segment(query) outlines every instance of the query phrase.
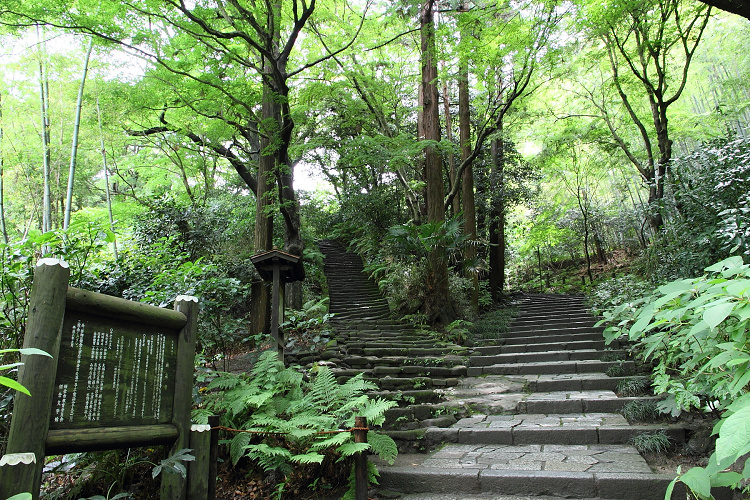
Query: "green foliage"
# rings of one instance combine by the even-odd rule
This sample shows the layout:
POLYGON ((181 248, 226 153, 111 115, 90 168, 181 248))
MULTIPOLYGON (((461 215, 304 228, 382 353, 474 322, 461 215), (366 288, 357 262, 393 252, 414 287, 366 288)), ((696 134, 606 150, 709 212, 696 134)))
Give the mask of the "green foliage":
POLYGON ((640 396, 650 394, 651 390, 651 381, 646 377, 629 377, 631 378, 626 378, 618 382, 615 392, 622 397, 629 397, 640 396))
MULTIPOLYGON (((0 386, 4 386, 11 389, 16 390, 25 394, 31 396, 30 392, 22 385, 15 380, 0 375, 0 386)), ((24 348, 20 349, 0 349, 0 356, 12 352, 18 352, 24 355, 41 355, 51 357, 51 355, 44 351, 34 348, 24 348)), ((24 364, 20 362, 15 363, 0 365, 0 370, 16 369, 24 364)))
POLYGON ((640 453, 664 453, 671 447, 671 441, 668 435, 663 431, 658 431, 653 433, 642 433, 633 436, 629 441, 640 453))
POLYGON ((395 406, 396 402, 370 398, 364 393, 375 388, 374 384, 363 379, 361 373, 343 384, 338 384, 334 375, 327 367, 321 367, 310 380, 306 381, 301 373, 292 368, 285 368, 275 353, 268 351, 261 355, 250 375, 219 374, 208 387, 211 392, 206 398, 206 407, 221 414, 224 424, 233 428, 252 431, 248 433, 237 433, 230 442, 230 457, 235 464, 244 457, 254 460, 266 471, 278 471, 284 474, 291 472, 293 464, 322 463, 326 453, 335 453, 341 460, 367 448, 389 462, 397 456, 395 444, 389 437, 368 431, 368 443, 354 444, 351 432, 329 432, 353 427, 355 416, 365 416, 370 427, 382 425, 386 410, 395 406))
POLYGON ((304 303, 301 311, 290 310, 286 312, 286 321, 280 326, 284 332, 286 339, 286 349, 291 353, 319 351, 325 349, 331 339, 332 333, 328 323, 333 315, 327 312, 329 299, 327 297, 320 300, 312 300, 304 303))
POLYGON ((642 399, 638 399, 629 401, 623 405, 621 412, 626 419, 630 422, 654 422, 660 419, 662 415, 656 402, 652 400, 642 399))
POLYGON ((47 257, 60 258, 69 264, 71 270, 70 285, 87 288, 98 281, 99 277, 108 264, 107 244, 115 237, 112 233, 89 224, 77 223, 71 225, 66 231, 58 230, 45 233, 31 231, 25 239, 9 243, 0 243, 0 348, 20 348, 22 344, 34 268, 39 259, 47 257))
POLYGON ((517 315, 517 308, 511 307, 505 307, 489 311, 483 314, 473 323, 469 329, 471 334, 474 339, 496 339, 502 337, 503 333, 507 332, 510 324, 517 315))
POLYGON ((610 310, 623 304, 632 302, 641 298, 653 289, 653 286, 633 274, 628 274, 618 277, 607 279, 596 284, 590 291, 587 297, 589 303, 593 314, 598 316, 605 311, 610 310))
POLYGON ((195 461, 195 456, 190 454, 191 449, 180 449, 170 456, 162 460, 152 468, 152 478, 156 478, 163 471, 168 473, 177 474, 183 478, 187 478, 187 471, 186 466, 182 462, 195 461))
POLYGON ((706 268, 704 276, 673 281, 654 290, 650 296, 620 306, 604 314, 609 325, 605 331, 608 341, 624 335, 638 344, 644 358, 655 363, 654 392, 668 394, 667 399, 658 405, 660 410, 675 415, 692 408, 705 409, 722 412, 722 418, 713 430, 720 435, 707 467, 694 467, 674 480, 683 482, 698 498, 709 499, 712 487, 734 485, 750 477, 750 468, 745 467, 742 474, 723 471, 750 450, 750 396, 747 391, 750 380, 750 353, 747 346, 750 327, 750 266, 742 262, 742 257, 731 257, 706 268))

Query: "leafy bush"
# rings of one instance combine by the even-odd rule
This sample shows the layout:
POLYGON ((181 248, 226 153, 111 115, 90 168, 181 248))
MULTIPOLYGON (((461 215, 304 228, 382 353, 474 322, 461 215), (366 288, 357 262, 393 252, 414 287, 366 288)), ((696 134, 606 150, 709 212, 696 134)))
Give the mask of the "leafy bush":
POLYGON ((722 472, 750 450, 750 395, 747 391, 750 379, 750 265, 744 264, 741 257, 734 256, 706 268, 706 274, 698 278, 676 280, 657 288, 650 296, 631 303, 623 304, 603 314, 609 324, 604 334, 608 342, 624 335, 638 344, 644 358, 655 363, 654 392, 669 394, 659 408, 674 415, 693 408, 723 413, 714 431, 720 435, 707 467, 695 467, 675 479, 683 482, 699 498, 710 498, 711 487, 734 485, 750 477, 750 467, 746 466, 742 473, 722 472))
POLYGON ((284 331, 286 339, 286 349, 291 353, 321 351, 325 349, 332 337, 332 332, 328 324, 333 314, 327 313, 329 300, 327 297, 318 301, 312 300, 305 303, 301 311, 290 310, 286 312, 286 320, 280 327, 284 331))
POLYGON ((594 315, 600 315, 603 311, 610 310, 625 303, 629 303, 639 299, 653 290, 653 286, 634 275, 630 274, 608 279, 597 284, 592 288, 587 298, 594 315))
POLYGON ((335 453, 341 461, 361 451, 371 450, 387 461, 392 461, 397 454, 396 446, 391 438, 373 431, 368 432, 368 443, 354 443, 351 432, 335 432, 353 427, 355 416, 365 416, 370 427, 381 425, 385 419, 384 412, 398 403, 369 397, 363 392, 375 389, 375 385, 364 380, 361 374, 340 385, 327 367, 321 367, 311 380, 305 381, 303 374, 292 368, 285 368, 275 353, 267 351, 262 354, 250 375, 222 373, 209 385, 208 390, 219 390, 206 396, 206 407, 196 412, 194 418, 199 422, 204 421, 211 412, 221 414, 224 425, 249 432, 238 432, 229 443, 231 460, 235 464, 244 456, 256 462, 266 471, 288 474, 292 471, 292 464, 322 464, 326 454, 335 453))

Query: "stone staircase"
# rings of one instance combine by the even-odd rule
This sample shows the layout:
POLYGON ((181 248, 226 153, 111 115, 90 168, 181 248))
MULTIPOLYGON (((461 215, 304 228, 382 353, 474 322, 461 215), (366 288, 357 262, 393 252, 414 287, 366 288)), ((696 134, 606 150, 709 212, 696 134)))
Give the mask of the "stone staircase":
MULTIPOLYGON (((635 435, 664 429, 674 443, 684 442, 685 432, 679 425, 629 424, 620 412, 624 404, 637 398, 617 397, 614 390, 626 376, 607 376, 634 368, 625 351, 616 345, 605 348, 601 333, 580 297, 553 295, 525 295, 516 300, 520 313, 501 339, 479 341, 471 348, 440 342, 389 316, 389 308, 376 287, 362 271, 361 259, 334 241, 319 242, 324 257, 337 344, 322 354, 342 380, 361 372, 380 387, 378 395, 398 401, 400 406, 389 411, 385 429, 398 442, 400 453, 395 465, 378 464, 381 478, 377 497, 430 500, 548 498, 661 500, 673 475, 655 474, 629 441, 635 435)), ((677 487, 673 498, 685 498, 684 490, 677 487)))
POLYGON ((665 430, 674 443, 684 442, 685 432, 680 426, 648 424, 630 425, 620 413, 624 403, 637 398, 618 398, 613 390, 624 377, 610 377, 605 372, 614 365, 627 372, 633 364, 619 347, 605 349, 600 328, 596 328, 581 298, 555 295, 527 295, 518 301, 519 315, 502 339, 476 348, 469 360, 468 375, 458 386, 442 391, 447 403, 467 408, 475 414, 461 419, 449 428, 425 430, 427 441, 447 443, 430 454, 401 454, 394 466, 380 465, 380 487, 403 494, 450 493, 461 499, 473 494, 541 496, 556 498, 663 499, 672 475, 655 474, 629 441, 636 434, 665 430))
POLYGON ((320 241, 319 246, 325 257, 324 271, 328 280, 330 302, 329 311, 334 314, 331 323, 336 332, 336 345, 322 354, 322 359, 328 362, 339 379, 344 380, 360 373, 378 385, 379 390, 375 395, 399 402, 399 406, 387 411, 385 428, 399 444, 400 450, 412 450, 424 448, 422 429, 428 427, 445 427, 456 422, 456 417, 446 412, 442 403, 443 397, 436 389, 444 390, 458 385, 460 378, 468 375, 466 361, 470 352, 466 347, 436 340, 416 331, 412 326, 391 317, 388 305, 376 286, 363 271, 363 263, 357 254, 347 251, 340 243, 333 241, 320 241))

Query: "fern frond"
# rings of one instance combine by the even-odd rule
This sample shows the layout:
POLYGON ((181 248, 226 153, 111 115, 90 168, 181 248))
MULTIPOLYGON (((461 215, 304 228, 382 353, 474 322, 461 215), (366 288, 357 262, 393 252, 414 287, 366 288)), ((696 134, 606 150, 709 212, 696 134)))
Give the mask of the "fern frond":
POLYGON ((345 400, 351 397, 360 395, 364 392, 370 390, 377 390, 377 385, 370 381, 365 380, 362 373, 359 373, 350 379, 339 388, 340 398, 345 400))
POLYGON ((250 458, 256 460, 263 469, 267 472, 279 469, 288 469, 288 461, 292 455, 287 449, 280 447, 270 446, 265 443, 261 443, 256 445, 249 445, 245 447, 245 454, 250 458))
POLYGON ((314 463, 321 464, 324 458, 324 455, 315 453, 307 453, 305 454, 292 456, 290 460, 302 464, 309 464, 314 463))
POLYGON ((310 451, 319 451, 324 450, 328 448, 337 447, 347 442, 352 439, 351 433, 340 433, 338 434, 334 434, 327 438, 312 444, 310 447, 310 451))
POLYGON ((225 390, 232 389, 244 382, 244 380, 239 376, 235 374, 222 372, 218 376, 218 377, 212 380, 207 387, 207 390, 218 389, 225 390))
POLYGON ((371 461, 367 461, 368 475, 368 480, 369 484, 379 485, 378 479, 380 475, 376 465, 371 461))
POLYGON ((341 455, 338 461, 340 461, 347 457, 359 452, 363 452, 370 449, 370 443, 355 443, 346 443, 338 447, 337 450, 341 455))
POLYGON ((390 436, 371 431, 367 435, 367 441, 370 445, 373 452, 379 456, 379 458, 387 462, 392 465, 398 454, 398 449, 396 443, 390 436))
POLYGON ((230 442, 230 457, 234 466, 244 456, 245 452, 245 448, 249 443, 252 435, 245 433, 237 433, 230 442))
POLYGON ((214 414, 214 410, 207 408, 199 408, 191 410, 191 419, 194 424, 204 425, 208 423, 208 418, 214 414))
POLYGON ((374 426, 381 425, 385 419, 385 411, 394 407, 397 406, 397 402, 380 398, 375 399, 368 399, 361 409, 359 415, 366 417, 369 424, 374 426))
POLYGON ((337 382, 331 370, 326 366, 321 367, 313 381, 310 393, 311 401, 321 412, 325 412, 331 409, 339 400, 339 391, 340 387, 337 382))

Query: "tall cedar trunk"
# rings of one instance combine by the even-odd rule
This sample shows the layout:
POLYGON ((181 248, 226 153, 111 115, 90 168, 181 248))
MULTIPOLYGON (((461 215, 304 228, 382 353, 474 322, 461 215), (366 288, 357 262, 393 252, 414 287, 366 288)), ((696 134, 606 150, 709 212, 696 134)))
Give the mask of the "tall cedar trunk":
MULTIPOLYGON (((261 153, 258 164, 256 203, 256 215, 254 233, 254 241, 255 253, 272 250, 273 228, 273 212, 271 200, 274 177, 274 170, 276 166, 276 156, 272 145, 274 130, 262 130, 260 141, 261 153)), ((264 281, 260 277, 252 282, 251 293, 251 316, 252 320, 251 333, 256 335, 262 332, 270 335, 270 309, 271 303, 270 290, 264 281)), ((276 123, 274 119, 278 113, 276 95, 272 88, 266 82, 265 74, 262 98, 262 122, 268 126, 272 123, 276 123)))
MULTIPOLYGON (((421 118, 418 123, 420 140, 440 141, 439 110, 437 86, 437 67, 435 59, 436 49, 434 19, 434 0, 427 0, 423 3, 420 18, 421 48, 421 118)), ((428 257, 428 264, 424 312, 432 323, 447 323, 453 320, 455 316, 450 306, 448 295, 448 267, 444 247, 438 243, 431 251, 428 257)), ((442 170, 442 160, 438 151, 433 147, 426 147, 424 161, 426 189, 427 221, 439 224, 445 222, 444 200, 444 188, 442 170)))
POLYGON ((75 174, 78 146, 78 142, 80 123, 83 95, 93 43, 93 38, 91 36, 85 57, 84 64, 77 97, 72 138, 72 143, 69 172, 67 187, 63 227, 66 230, 70 224, 70 220, 72 211, 72 202, 75 174))
POLYGON ((3 126, 2 93, 0 93, 0 234, 5 244, 9 242, 5 217, 4 192, 4 162, 3 139, 3 126))
POLYGON ((503 293, 505 269, 505 240, 504 233, 505 223, 504 188, 504 165, 505 161, 502 134, 492 141, 491 147, 492 163, 491 184, 490 189, 491 193, 489 233, 489 286, 491 295, 494 300, 501 300, 503 293))
MULTIPOLYGON (((464 222, 464 234, 469 238, 470 244, 465 247, 464 258, 466 262, 471 263, 471 268, 468 272, 468 277, 472 280, 471 303, 474 311, 478 311, 479 305, 479 285, 477 268, 474 264, 477 257, 477 249, 475 243, 477 239, 477 226, 474 187, 473 168, 471 164, 462 173, 462 194, 461 201, 463 206, 464 222)), ((459 137, 462 161, 466 160, 471 154, 470 133, 470 116, 468 82, 468 65, 463 58, 460 63, 458 88, 459 96, 459 137)))
MULTIPOLYGON (((450 97, 447 83, 444 82, 443 87, 443 97, 446 134, 446 138, 449 142, 453 143, 452 124, 452 119, 450 109, 450 97)), ((450 180, 451 187, 460 181, 457 174, 457 167, 453 151, 452 149, 448 151, 448 160, 450 180)), ((455 196, 452 201, 451 208, 453 217, 460 213, 460 196, 455 196)))

